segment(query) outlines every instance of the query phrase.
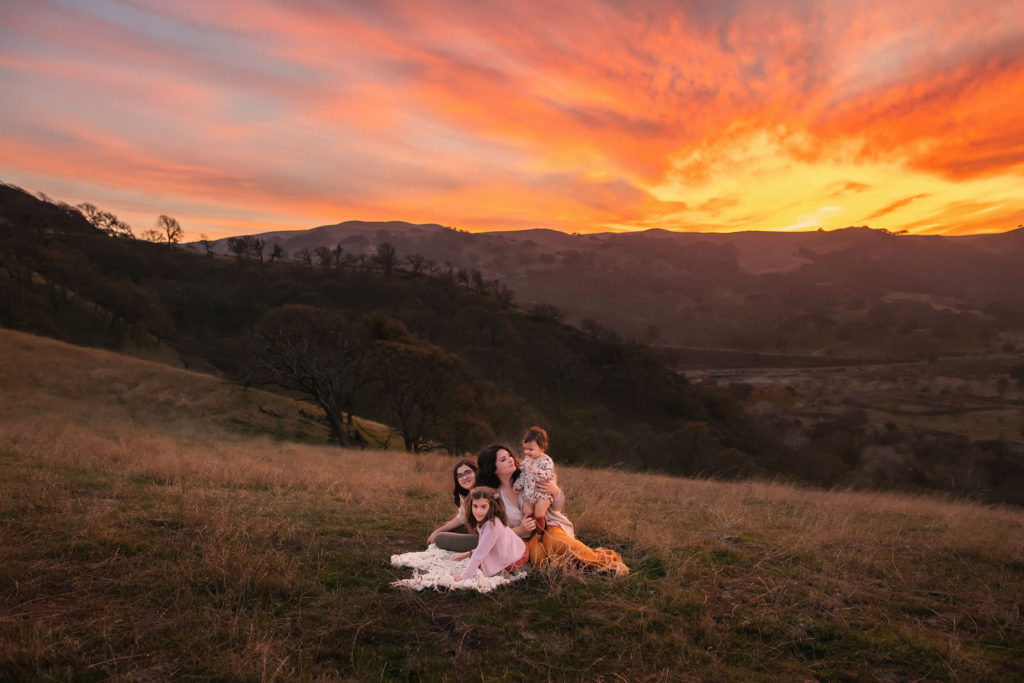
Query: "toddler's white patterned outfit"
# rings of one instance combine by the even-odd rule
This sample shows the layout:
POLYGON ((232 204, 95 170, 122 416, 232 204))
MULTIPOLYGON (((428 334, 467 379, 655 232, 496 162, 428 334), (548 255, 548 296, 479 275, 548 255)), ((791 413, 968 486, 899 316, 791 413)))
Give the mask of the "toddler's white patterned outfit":
POLYGON ((520 475, 513 488, 521 493, 526 501, 533 503, 543 500, 551 500, 552 496, 539 490, 538 485, 551 479, 554 475, 554 462, 547 454, 537 458, 525 458, 521 464, 520 475))

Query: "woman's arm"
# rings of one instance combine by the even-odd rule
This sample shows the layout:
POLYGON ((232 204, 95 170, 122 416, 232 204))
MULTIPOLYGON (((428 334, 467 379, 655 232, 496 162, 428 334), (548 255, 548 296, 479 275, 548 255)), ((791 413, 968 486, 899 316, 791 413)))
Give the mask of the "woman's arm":
POLYGON ((557 483, 557 471, 549 480, 539 483, 538 487, 543 493, 551 495, 551 504, 550 509, 561 512, 565 504, 565 498, 564 493, 557 483))
POLYGON ((536 522, 533 517, 524 517, 523 522, 515 527, 512 527, 512 531, 518 536, 522 537, 527 536, 535 530, 536 526, 536 522))

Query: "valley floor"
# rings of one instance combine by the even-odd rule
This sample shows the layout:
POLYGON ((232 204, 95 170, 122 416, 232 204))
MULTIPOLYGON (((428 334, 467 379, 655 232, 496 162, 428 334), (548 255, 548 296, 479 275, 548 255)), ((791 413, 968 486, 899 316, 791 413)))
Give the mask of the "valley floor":
POLYGON ((1024 445, 1024 388, 1006 374, 1009 368, 1024 361, 1020 355, 1001 355, 944 357, 929 361, 848 364, 801 368, 755 367, 693 369, 685 374, 695 381, 723 384, 748 384, 756 388, 781 387, 793 389, 795 414, 813 417, 820 414, 835 415, 853 409, 864 409, 873 422, 947 431, 975 439, 1003 440, 1024 445))

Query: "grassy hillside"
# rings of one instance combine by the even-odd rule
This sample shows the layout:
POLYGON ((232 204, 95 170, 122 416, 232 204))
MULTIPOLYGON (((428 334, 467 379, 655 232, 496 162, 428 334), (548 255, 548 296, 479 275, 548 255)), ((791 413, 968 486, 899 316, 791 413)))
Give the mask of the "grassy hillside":
MULTIPOLYGON (((324 316, 362 360, 344 370, 316 375, 349 378, 355 396, 343 406, 324 407, 338 425, 342 408, 399 428, 419 423, 423 428, 401 432, 407 446, 459 452, 483 440, 518 438, 524 424, 541 423, 563 435, 557 452, 562 461, 684 473, 798 472, 799 459, 745 418, 726 394, 693 387, 667 364, 665 357, 644 344, 624 343, 599 324, 584 331, 561 323, 557 317, 519 309, 500 282, 434 268, 431 273, 404 262, 349 258, 349 252, 325 250, 315 261, 285 263, 247 253, 236 258, 210 256, 169 245, 114 238, 91 229, 75 208, 43 202, 16 188, 0 185, 0 326, 50 336, 79 344, 146 353, 151 357, 218 372, 239 382, 275 382, 257 370, 281 352, 270 344, 253 344, 253 335, 277 308, 299 305, 316 309, 312 319, 324 316)), ((317 327, 308 316, 287 325, 286 334, 317 327)), ((323 354, 338 359, 337 345, 323 354)))
POLYGON ((350 451, 289 441, 294 425, 259 410, 294 415, 287 399, 227 385, 212 377, 0 329, 0 581, 0 674, 5 678, 51 680, 206 678, 233 679, 397 679, 742 680, 1016 680, 1024 653, 1024 511, 891 494, 813 491, 760 482, 724 483, 561 467, 571 515, 583 541, 617 548, 635 572, 627 579, 535 573, 528 579, 489 595, 413 593, 388 587, 407 572, 389 567, 389 555, 422 547, 430 530, 451 513, 445 492, 452 459, 434 455, 350 451))

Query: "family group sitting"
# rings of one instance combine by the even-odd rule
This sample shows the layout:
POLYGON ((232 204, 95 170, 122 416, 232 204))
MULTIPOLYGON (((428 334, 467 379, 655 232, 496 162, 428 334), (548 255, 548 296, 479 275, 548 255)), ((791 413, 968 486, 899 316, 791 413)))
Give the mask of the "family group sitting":
POLYGON ((562 512, 566 498, 558 485, 552 460, 546 453, 548 440, 545 430, 532 426, 523 437, 524 460, 520 463, 505 445, 492 445, 483 450, 474 461, 460 460, 453 469, 453 498, 459 513, 428 536, 428 543, 455 553, 452 561, 470 560, 464 572, 453 575, 456 580, 469 579, 478 569, 486 576, 493 576, 503 571, 513 571, 529 563, 535 567, 551 565, 561 568, 591 568, 625 576, 629 570, 618 553, 604 548, 590 548, 575 538, 573 525, 562 512))

